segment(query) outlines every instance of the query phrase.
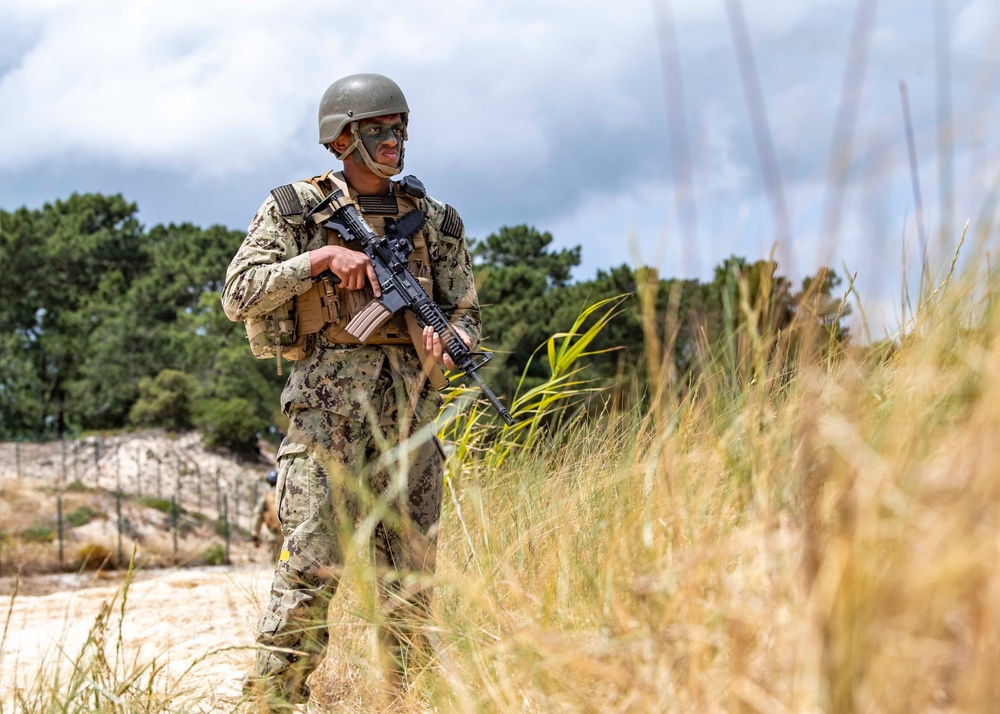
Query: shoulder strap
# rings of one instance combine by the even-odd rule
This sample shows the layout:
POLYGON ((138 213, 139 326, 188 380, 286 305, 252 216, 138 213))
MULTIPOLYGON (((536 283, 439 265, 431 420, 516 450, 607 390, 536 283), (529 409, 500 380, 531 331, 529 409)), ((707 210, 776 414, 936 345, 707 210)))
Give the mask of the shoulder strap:
POLYGON ((310 184, 324 197, 328 195, 333 189, 336 184, 334 176, 335 170, 331 169, 320 176, 315 176, 304 180, 310 184))

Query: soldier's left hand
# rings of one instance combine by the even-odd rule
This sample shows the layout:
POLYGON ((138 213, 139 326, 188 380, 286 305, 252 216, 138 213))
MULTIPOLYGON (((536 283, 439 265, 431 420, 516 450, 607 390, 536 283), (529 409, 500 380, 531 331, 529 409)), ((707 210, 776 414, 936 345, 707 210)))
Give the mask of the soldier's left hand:
MULTIPOLYGON (((423 331, 424 348, 428 355, 433 356, 435 360, 449 370, 455 369, 455 365, 451 357, 445 350, 441 339, 431 326, 426 326, 423 331)), ((471 340, 465 331, 457 327, 453 327, 456 333, 465 344, 471 348, 471 340)))

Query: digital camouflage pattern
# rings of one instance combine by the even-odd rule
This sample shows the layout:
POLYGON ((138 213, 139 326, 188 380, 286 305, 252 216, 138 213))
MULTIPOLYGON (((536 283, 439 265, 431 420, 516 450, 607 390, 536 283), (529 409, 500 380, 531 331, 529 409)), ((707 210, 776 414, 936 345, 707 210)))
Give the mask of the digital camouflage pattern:
POLYGON ((260 677, 283 676, 289 689, 298 686, 317 665, 328 643, 327 609, 340 581, 346 547, 361 517, 374 512, 380 516, 370 538, 375 557, 380 603, 379 637, 389 669, 405 674, 413 656, 426 651, 420 626, 429 604, 442 492, 442 452, 430 429, 423 429, 390 458, 378 460, 384 446, 401 443, 396 425, 407 420, 396 408, 405 395, 395 389, 393 376, 385 370, 376 382, 369 419, 358 422, 324 410, 304 409, 291 412, 288 433, 279 452, 278 504, 284 544, 271 589, 271 599, 257 627, 258 652, 257 672, 260 677))
MULTIPOLYGON (((323 332, 316 334, 316 348, 302 360, 293 363, 281 400, 290 425, 278 453, 279 473, 276 489, 279 516, 285 541, 273 581, 270 600, 258 626, 257 682, 287 702, 308 695, 304 680, 317 665, 329 641, 325 613, 341 577, 346 544, 363 516, 376 515, 370 539, 375 554, 380 602, 379 640, 388 671, 403 676, 414 655, 426 652, 426 639, 420 624, 428 608, 442 490, 443 455, 429 425, 440 409, 441 397, 428 382, 412 345, 348 345, 332 343, 323 332)), ((305 223, 304 215, 322 199, 319 190, 305 180, 292 185, 304 209, 301 215, 282 216, 271 196, 261 206, 227 272, 222 304, 230 320, 245 320, 267 314, 309 289, 312 283, 308 251, 327 245, 325 230, 305 223)), ((454 325, 464 330, 476 345, 480 336, 480 314, 465 237, 455 228, 454 210, 426 196, 418 202, 428 219, 424 231, 432 264, 433 298, 454 325)))

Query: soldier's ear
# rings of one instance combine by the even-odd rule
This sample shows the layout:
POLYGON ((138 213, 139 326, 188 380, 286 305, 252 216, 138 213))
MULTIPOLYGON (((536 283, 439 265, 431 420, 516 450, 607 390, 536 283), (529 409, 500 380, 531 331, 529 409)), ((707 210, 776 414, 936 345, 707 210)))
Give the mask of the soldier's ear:
POLYGON ((345 130, 328 146, 337 154, 339 154, 346 150, 350 144, 352 139, 350 132, 345 130))

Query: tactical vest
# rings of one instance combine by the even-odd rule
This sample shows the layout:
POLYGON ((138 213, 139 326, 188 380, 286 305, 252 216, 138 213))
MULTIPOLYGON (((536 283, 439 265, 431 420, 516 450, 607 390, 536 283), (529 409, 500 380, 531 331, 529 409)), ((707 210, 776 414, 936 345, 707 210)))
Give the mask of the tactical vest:
MULTIPOLYGON (((345 330, 346 326, 374 297, 369 285, 361 290, 348 290, 330 284, 328 280, 316 280, 309 290, 295 298, 295 325, 298 338, 323 332, 328 341, 338 344, 362 344, 345 330)), ((350 195, 365 220, 379 237, 385 236, 385 223, 387 219, 396 219, 419 208, 419 199, 404 193, 394 181, 391 192, 388 196, 360 196, 344 181, 342 173, 331 172, 307 180, 324 197, 337 188, 350 195)), ((428 294, 433 297, 433 285, 430 256, 427 244, 427 231, 424 227, 413 238, 414 247, 406 265, 428 294)), ((366 340, 364 344, 412 344, 411 336, 401 315, 389 320, 366 340)), ((360 251, 361 247, 355 242, 347 242, 337 232, 318 228, 326 234, 326 244, 360 251)))

